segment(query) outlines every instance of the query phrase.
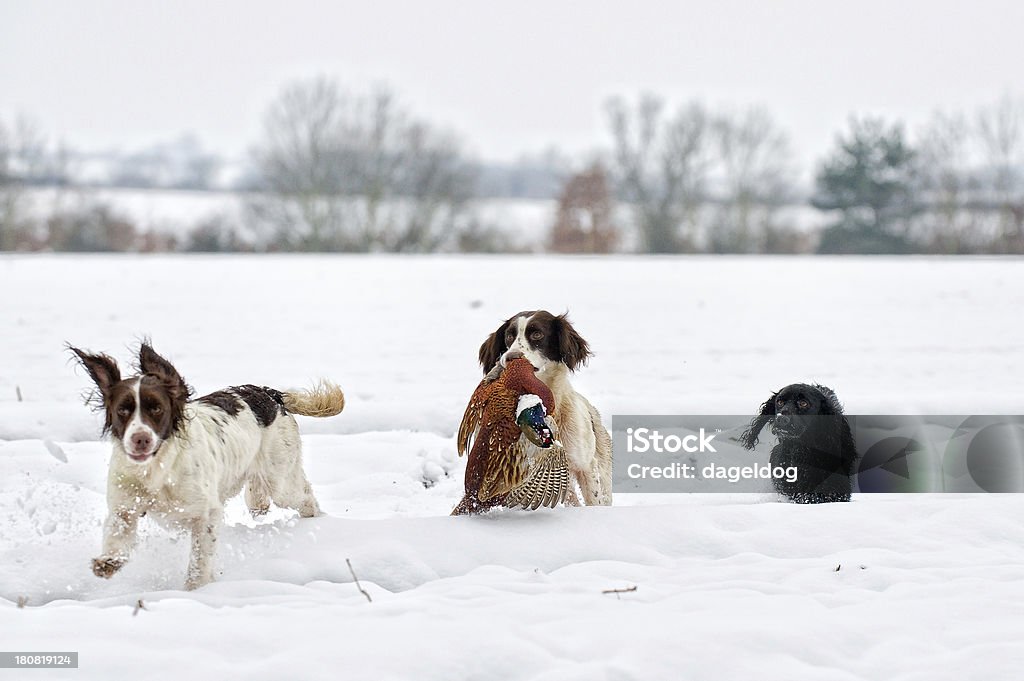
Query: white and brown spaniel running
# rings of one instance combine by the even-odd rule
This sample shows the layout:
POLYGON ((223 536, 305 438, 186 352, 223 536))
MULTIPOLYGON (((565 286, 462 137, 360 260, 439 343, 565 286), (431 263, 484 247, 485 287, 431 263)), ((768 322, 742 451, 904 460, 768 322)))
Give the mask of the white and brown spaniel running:
POLYGON ((551 389, 555 400, 554 417, 571 469, 586 505, 610 505, 612 500, 611 478, 612 472, 612 442, 598 412, 588 400, 574 390, 569 381, 569 375, 592 355, 588 343, 571 325, 566 315, 552 315, 549 311, 522 311, 504 322, 480 347, 479 360, 485 373, 514 353, 521 353, 537 370, 537 377, 551 389))
POLYGON ((139 351, 137 375, 122 379, 117 362, 106 354, 91 354, 69 346, 96 384, 95 401, 105 414, 104 431, 113 435, 107 490, 108 516, 104 525, 102 554, 91 562, 94 574, 108 579, 126 563, 135 539, 138 519, 147 513, 164 523, 191 531, 191 551, 185 587, 193 589, 213 581, 213 559, 224 503, 246 487, 245 500, 254 516, 266 513, 272 500, 279 506, 297 510, 303 518, 320 515, 320 508, 302 468, 301 442, 294 414, 329 417, 342 411, 345 397, 337 386, 325 382, 310 391, 283 391, 250 385, 231 387, 191 401, 191 390, 174 366, 144 342, 139 351))

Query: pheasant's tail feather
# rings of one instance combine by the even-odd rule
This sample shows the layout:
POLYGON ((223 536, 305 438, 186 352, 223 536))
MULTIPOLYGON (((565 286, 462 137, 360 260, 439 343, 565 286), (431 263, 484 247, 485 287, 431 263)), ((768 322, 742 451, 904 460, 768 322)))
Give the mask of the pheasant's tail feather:
POLYGON ((339 386, 325 379, 321 379, 312 388, 304 390, 290 390, 283 393, 283 400, 285 408, 291 413, 314 417, 329 417, 339 414, 345 406, 345 397, 339 386))
POLYGON ((570 484, 567 458, 563 449, 556 448, 551 450, 538 462, 530 476, 519 486, 509 492, 505 499, 505 505, 512 508, 520 507, 529 510, 535 510, 541 507, 554 507, 565 500, 570 484))
POLYGON ((484 409, 487 403, 487 399, 491 391, 487 382, 482 382, 473 393, 467 406, 460 424, 456 442, 458 454, 461 456, 469 453, 480 426, 484 409))

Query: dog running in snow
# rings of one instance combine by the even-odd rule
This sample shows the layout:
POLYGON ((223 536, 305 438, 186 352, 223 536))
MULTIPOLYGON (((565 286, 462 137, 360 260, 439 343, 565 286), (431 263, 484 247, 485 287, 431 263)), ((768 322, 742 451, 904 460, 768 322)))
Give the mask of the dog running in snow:
POLYGON ((191 531, 191 549, 185 588, 192 590, 213 581, 213 559, 225 502, 245 488, 245 502, 255 517, 267 513, 271 500, 280 507, 296 509, 303 518, 320 515, 319 506, 302 467, 301 442, 294 414, 326 418, 342 412, 345 396, 336 385, 323 381, 309 391, 283 391, 251 385, 234 386, 191 400, 191 390, 174 366, 144 341, 139 349, 137 374, 123 379, 116 361, 106 354, 93 354, 68 345, 96 385, 91 401, 105 416, 103 431, 113 437, 107 492, 108 516, 104 524, 102 554, 92 561, 92 570, 98 577, 109 578, 125 565, 135 541, 138 519, 149 512, 159 522, 191 531))

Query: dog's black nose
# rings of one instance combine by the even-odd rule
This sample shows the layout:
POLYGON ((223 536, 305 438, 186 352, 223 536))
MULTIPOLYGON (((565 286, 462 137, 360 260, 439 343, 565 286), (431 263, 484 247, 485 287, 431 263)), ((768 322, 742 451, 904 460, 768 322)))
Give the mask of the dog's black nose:
POLYGON ((785 427, 789 426, 792 420, 790 416, 784 413, 775 417, 775 424, 778 426, 785 427))
POLYGON ((149 450, 152 444, 152 437, 147 433, 139 431, 133 434, 131 438, 131 444, 135 452, 145 452, 149 450))

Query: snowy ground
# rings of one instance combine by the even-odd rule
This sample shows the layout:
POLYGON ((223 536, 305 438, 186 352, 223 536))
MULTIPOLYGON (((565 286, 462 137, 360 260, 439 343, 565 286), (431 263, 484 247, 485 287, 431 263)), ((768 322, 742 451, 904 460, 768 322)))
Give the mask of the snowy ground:
POLYGON ((445 517, 460 495, 462 464, 451 437, 478 376, 476 348, 504 317, 525 308, 567 309, 597 354, 574 383, 605 413, 749 413, 776 387, 798 380, 817 380, 835 388, 851 413, 1019 413, 1024 399, 1024 351, 1019 314, 1024 298, 1024 268, 1019 260, 704 258, 665 259, 226 257, 49 257, 0 257, 0 568, 0 650, 80 651, 79 671, 0 672, 5 678, 143 678, 606 679, 1016 679, 1024 662, 1024 499, 1017 495, 862 495, 850 504, 809 507, 778 503, 772 495, 619 495, 613 508, 496 513, 479 519, 445 517), (334 420, 303 420, 308 472, 327 517, 300 521, 279 510, 257 525, 233 502, 219 548, 219 581, 192 594, 181 591, 188 543, 148 523, 133 561, 110 582, 92 577, 87 562, 98 550, 108 444, 97 442, 98 420, 79 401, 88 379, 68 361, 64 341, 129 359, 128 345, 146 333, 201 393, 241 381, 288 387, 324 375, 341 382, 350 405, 334 420), (374 601, 369 604, 352 583, 347 557, 374 601))

